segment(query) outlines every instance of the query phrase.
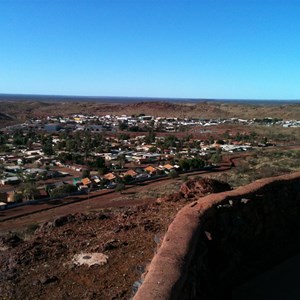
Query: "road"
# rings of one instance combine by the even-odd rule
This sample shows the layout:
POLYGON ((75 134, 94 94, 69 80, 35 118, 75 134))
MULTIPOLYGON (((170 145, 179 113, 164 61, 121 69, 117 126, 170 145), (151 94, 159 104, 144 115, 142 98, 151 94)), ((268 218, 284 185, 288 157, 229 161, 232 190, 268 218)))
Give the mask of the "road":
MULTIPOLYGON (((48 221, 58 216, 62 215, 86 212, 90 210, 94 210, 106 208, 142 205, 155 200, 153 199, 141 199, 133 196, 130 200, 130 194, 134 194, 143 191, 152 190, 150 189, 178 179, 173 179, 166 177, 151 181, 147 181, 141 184, 127 187, 123 195, 117 193, 113 190, 103 190, 94 192, 89 195, 80 195, 67 197, 63 199, 49 201, 36 204, 23 206, 14 208, 8 210, 0 211, 0 229, 2 233, 11 230, 18 230, 31 223, 39 223, 48 221), (127 199, 123 199, 126 194, 127 199)), ((185 173, 179 176, 199 175, 203 176, 208 174, 225 172, 231 169, 237 162, 239 159, 255 154, 252 152, 233 154, 225 157, 225 161, 220 164, 220 167, 212 171, 202 171, 185 173)), ((285 149, 299 149, 299 147, 292 146, 290 147, 285 147, 285 149)), ((277 150, 277 148, 270 149, 267 151, 277 150)))
MULTIPOLYGON (((58 216, 69 214, 82 213, 94 210, 115 207, 120 207, 141 205, 153 202, 156 199, 143 199, 134 197, 134 194, 147 191, 155 187, 162 186, 169 182, 178 180, 182 181, 180 177, 174 179, 167 177, 151 181, 147 181, 137 185, 128 186, 122 194, 118 193, 113 190, 104 190, 95 192, 88 195, 79 195, 37 204, 29 205, 13 208, 8 210, 0 211, 0 226, 1 232, 6 232, 10 230, 18 230, 23 228, 32 223, 40 223, 48 221, 58 216)), ((215 173, 223 172, 230 169, 231 167, 229 162, 224 162, 218 169, 213 171, 215 173)), ((181 177, 188 175, 200 175, 211 174, 211 171, 199 171, 181 174, 181 177)))

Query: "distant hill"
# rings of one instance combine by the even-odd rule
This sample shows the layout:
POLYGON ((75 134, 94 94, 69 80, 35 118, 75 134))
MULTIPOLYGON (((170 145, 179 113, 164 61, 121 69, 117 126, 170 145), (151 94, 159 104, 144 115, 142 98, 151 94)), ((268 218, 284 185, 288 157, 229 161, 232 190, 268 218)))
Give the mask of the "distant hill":
POLYGON ((44 117, 50 115, 69 115, 78 113, 102 115, 107 114, 119 114, 134 115, 143 113, 147 115, 161 116, 182 117, 207 118, 226 118, 230 117, 251 118, 261 118, 268 117, 288 119, 300 119, 300 103, 294 102, 290 103, 274 102, 268 105, 253 103, 210 101, 189 102, 153 101, 127 102, 122 103, 106 102, 67 102, 61 101, 53 102, 43 101, 15 101, 11 100, 9 101, 0 101, 0 109, 1 113, 0 122, 9 120, 9 118, 16 119, 24 121, 31 117, 44 117))
POLYGON ((10 101, 29 101, 52 102, 85 102, 108 103, 121 103, 126 104, 144 102, 154 102, 189 103, 194 103, 194 104, 203 102, 224 103, 244 104, 263 105, 275 105, 296 104, 300 104, 300 100, 276 99, 225 99, 203 98, 188 98, 146 97, 113 96, 85 96, 63 95, 57 95, 15 94, 6 94, 0 93, 0 102, 3 101, 5 102, 10 101))

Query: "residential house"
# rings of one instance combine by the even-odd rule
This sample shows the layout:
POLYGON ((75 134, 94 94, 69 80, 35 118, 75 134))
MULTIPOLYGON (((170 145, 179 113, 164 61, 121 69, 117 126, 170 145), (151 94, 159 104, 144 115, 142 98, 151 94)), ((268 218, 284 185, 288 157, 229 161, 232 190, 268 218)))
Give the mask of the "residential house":
POLYGON ((88 178, 84 178, 80 181, 84 184, 82 185, 88 186, 92 183, 90 179, 88 178))
POLYGON ((73 184, 73 185, 77 186, 81 184, 81 178, 73 178, 72 182, 73 184))
POLYGON ((170 164, 165 164, 167 165, 163 165, 163 168, 167 171, 169 172, 174 169, 174 166, 170 164))
POLYGON ((152 175, 155 175, 157 170, 152 166, 150 165, 145 168, 144 169, 146 172, 152 175))
POLYGON ((104 175, 103 178, 105 178, 107 180, 111 181, 117 178, 116 177, 113 173, 108 173, 104 175))
POLYGON ((123 176, 132 176, 130 177, 135 178, 138 174, 138 173, 131 169, 129 170, 124 173, 123 172, 123 176))

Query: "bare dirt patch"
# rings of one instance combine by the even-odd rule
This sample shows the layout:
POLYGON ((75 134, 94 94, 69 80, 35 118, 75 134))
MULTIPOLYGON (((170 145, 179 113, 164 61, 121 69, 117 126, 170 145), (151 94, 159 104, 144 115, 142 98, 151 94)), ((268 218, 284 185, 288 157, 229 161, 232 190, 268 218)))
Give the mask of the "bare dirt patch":
POLYGON ((25 294, 27 299, 129 299, 140 283, 141 276, 149 264, 169 225, 179 210, 191 200, 182 198, 181 201, 170 201, 133 207, 103 209, 91 212, 70 214, 55 218, 40 225, 31 235, 27 233, 9 234, 0 239, 0 286, 2 299, 24 299, 25 294), (78 265, 77 261, 92 261, 93 255, 95 259, 107 260, 104 264, 98 263, 87 265, 78 265))

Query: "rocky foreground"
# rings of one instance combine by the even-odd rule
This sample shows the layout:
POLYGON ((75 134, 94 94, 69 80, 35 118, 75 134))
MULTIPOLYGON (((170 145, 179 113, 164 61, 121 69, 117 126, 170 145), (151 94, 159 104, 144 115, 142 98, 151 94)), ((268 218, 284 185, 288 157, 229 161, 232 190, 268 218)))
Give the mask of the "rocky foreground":
POLYGON ((200 179, 189 181, 183 184, 178 192, 171 196, 158 199, 156 203, 145 206, 94 211, 87 214, 81 213, 57 217, 56 219, 37 226, 33 223, 25 232, 11 233, 0 238, 0 293, 2 299, 128 299, 134 294, 142 281, 143 274, 156 251, 168 227, 178 211, 189 202, 211 193, 224 191, 230 189, 229 185, 210 179, 200 179))

